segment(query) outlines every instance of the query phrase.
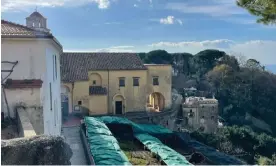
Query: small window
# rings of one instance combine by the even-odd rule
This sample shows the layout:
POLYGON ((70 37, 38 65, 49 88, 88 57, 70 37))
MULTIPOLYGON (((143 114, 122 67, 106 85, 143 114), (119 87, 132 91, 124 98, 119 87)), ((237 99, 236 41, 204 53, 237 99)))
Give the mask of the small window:
POLYGON ((133 86, 139 86, 139 78, 138 77, 134 77, 133 80, 133 86))
POLYGON ((125 79, 126 78, 123 77, 119 78, 119 87, 125 87, 125 79))
POLYGON ((93 80, 93 85, 96 85, 96 80, 93 80))
POLYGON ((78 101, 78 105, 82 105, 82 101, 78 101))
POLYGON ((211 120, 214 120, 214 116, 211 116, 211 120))
POLYGON ((158 77, 153 77, 153 85, 159 85, 159 81, 158 77))
POLYGON ((54 58, 55 64, 55 76, 57 80, 57 60, 56 55, 54 56, 55 60, 54 58))

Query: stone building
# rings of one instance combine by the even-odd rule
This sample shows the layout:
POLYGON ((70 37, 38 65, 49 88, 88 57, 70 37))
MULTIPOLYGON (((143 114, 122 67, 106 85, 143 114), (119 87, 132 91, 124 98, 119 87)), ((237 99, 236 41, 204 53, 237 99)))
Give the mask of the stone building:
POLYGON ((216 131, 218 127, 218 102, 216 99, 200 97, 187 97, 183 105, 183 122, 184 128, 186 128, 193 131, 194 130, 198 130, 207 133, 211 133, 216 132, 216 131))
POLYGON ((172 69, 171 65, 143 64, 142 60, 134 53, 63 53, 61 57, 61 77, 63 85, 62 90, 63 106, 62 108, 65 116, 69 114, 74 110, 75 106, 80 106, 88 109, 90 115, 119 114, 123 114, 127 112, 133 112, 149 110, 156 111, 160 111, 171 107, 171 100, 172 96, 171 91, 172 69))
POLYGON ((44 126, 42 130, 44 134, 60 135, 61 129, 61 123, 60 75, 60 55, 63 51, 62 45, 58 41, 50 32, 47 27, 46 20, 41 14, 36 11, 26 18, 26 25, 20 25, 9 21, 3 20, 1 22, 1 60, 2 64, 1 68, 2 80, 2 112, 11 117, 15 117, 15 111, 16 107, 21 106, 28 108, 36 108, 39 110, 35 110, 34 114, 41 112, 39 117, 44 117, 41 119, 34 119, 44 126))

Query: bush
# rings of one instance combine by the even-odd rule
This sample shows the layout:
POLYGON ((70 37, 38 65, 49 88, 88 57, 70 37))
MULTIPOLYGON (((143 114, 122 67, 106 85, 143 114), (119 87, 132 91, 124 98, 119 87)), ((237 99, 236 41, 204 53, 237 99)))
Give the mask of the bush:
POLYGON ((254 132, 249 128, 245 127, 231 126, 229 127, 225 127, 221 129, 215 134, 207 134, 196 132, 191 133, 191 137, 205 144, 213 147, 225 153, 232 155, 245 153, 252 157, 252 159, 248 160, 249 163, 253 162, 253 156, 262 156, 257 158, 257 163, 272 163, 272 162, 276 163, 276 156, 275 152, 276 146, 276 139, 271 136, 264 133, 259 134, 254 132))

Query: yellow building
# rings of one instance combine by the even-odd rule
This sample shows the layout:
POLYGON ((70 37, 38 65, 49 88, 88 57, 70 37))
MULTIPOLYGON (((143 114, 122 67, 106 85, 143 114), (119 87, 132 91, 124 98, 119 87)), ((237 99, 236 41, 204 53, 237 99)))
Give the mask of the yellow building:
POLYGON ((171 90, 172 70, 171 65, 165 65, 143 64, 140 58, 134 53, 63 53, 61 57, 61 63, 62 95, 63 103, 62 101, 64 115, 71 113, 76 105, 80 105, 89 109, 89 115, 115 114, 123 114, 127 112, 151 110, 152 111, 161 111, 171 106, 171 90))

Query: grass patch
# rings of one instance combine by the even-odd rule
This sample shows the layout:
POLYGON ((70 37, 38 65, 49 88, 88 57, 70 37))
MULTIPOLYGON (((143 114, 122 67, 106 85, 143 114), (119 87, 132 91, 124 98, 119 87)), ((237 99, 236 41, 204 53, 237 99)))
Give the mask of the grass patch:
POLYGON ((144 150, 142 146, 138 144, 134 141, 132 141, 118 140, 121 149, 125 154, 128 158, 131 164, 136 165, 161 165, 161 164, 155 156, 151 154, 151 152, 144 150))

